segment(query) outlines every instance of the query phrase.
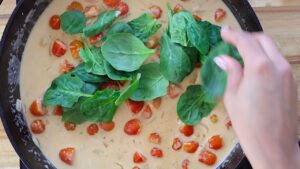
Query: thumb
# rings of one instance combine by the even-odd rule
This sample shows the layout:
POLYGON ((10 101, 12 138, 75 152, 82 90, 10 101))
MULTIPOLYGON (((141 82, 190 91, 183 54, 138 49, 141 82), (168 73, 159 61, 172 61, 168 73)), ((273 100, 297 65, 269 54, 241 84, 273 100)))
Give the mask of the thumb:
POLYGON ((242 67, 239 62, 231 57, 224 55, 222 55, 215 58, 214 57, 214 62, 223 70, 227 73, 227 82, 226 93, 229 92, 235 92, 239 86, 240 83, 243 75, 243 72, 242 67))

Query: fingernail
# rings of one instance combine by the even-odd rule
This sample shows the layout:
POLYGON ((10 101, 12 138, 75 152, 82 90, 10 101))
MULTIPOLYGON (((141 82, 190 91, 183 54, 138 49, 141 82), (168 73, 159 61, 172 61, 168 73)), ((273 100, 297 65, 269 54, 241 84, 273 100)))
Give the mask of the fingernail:
POLYGON ((228 32, 230 30, 230 26, 226 25, 224 25, 223 27, 222 25, 221 31, 224 32, 228 32))
POLYGON ((226 70, 227 66, 225 61, 222 56, 217 56, 219 57, 214 58, 214 61, 221 69, 226 70))

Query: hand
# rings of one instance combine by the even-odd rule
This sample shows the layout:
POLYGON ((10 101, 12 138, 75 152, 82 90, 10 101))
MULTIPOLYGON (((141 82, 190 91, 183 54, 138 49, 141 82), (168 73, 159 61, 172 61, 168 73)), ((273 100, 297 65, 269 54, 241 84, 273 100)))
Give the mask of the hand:
POLYGON ((298 129, 297 103, 297 97, 296 84, 293 76, 291 67, 279 51, 272 39, 262 33, 256 33, 252 34, 244 32, 240 32, 232 30, 228 27, 224 27, 221 34, 224 40, 232 44, 237 47, 244 61, 244 70, 237 61, 227 56, 218 56, 215 61, 228 75, 228 79, 227 86, 224 97, 224 102, 241 145, 244 151, 254 168, 258 168, 265 169, 269 168, 276 169, 300 168, 300 151, 298 145, 297 131, 298 129))

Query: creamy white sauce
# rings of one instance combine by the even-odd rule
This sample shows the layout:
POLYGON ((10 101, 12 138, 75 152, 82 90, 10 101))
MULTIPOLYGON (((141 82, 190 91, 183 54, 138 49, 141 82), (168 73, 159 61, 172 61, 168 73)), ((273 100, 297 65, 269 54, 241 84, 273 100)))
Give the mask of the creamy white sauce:
MULTIPOLYGON (((74 168, 82 169, 87 168, 122 169, 130 169, 135 166, 139 166, 143 169, 181 169, 182 160, 189 159, 190 161, 189 169, 202 168, 212 168, 217 166, 225 158, 237 141, 233 129, 227 129, 225 123, 227 115, 221 103, 213 112, 218 115, 218 122, 214 124, 208 118, 204 118, 199 125, 196 126, 194 135, 190 137, 185 137, 179 133, 178 128, 183 125, 178 119, 176 113, 176 106, 178 99, 171 99, 167 96, 164 96, 161 107, 158 111, 149 103, 152 106, 153 114, 152 118, 147 120, 139 115, 133 115, 126 104, 120 106, 114 118, 116 126, 112 132, 105 132, 100 129, 100 132, 94 136, 89 136, 85 130, 90 123, 78 125, 75 131, 71 132, 65 129, 61 117, 52 115, 51 108, 49 108, 47 115, 40 118, 46 121, 46 129, 43 134, 35 135, 39 142, 39 146, 46 156, 59 168, 74 168), (207 148, 207 140, 212 136, 218 134, 222 135, 224 142, 224 148, 215 151, 211 149, 218 157, 216 165, 210 167, 198 162, 198 155, 203 148, 207 148), (199 142, 200 146, 195 154, 188 154, 182 151, 175 151, 171 148, 172 142, 175 137, 181 138, 184 142, 194 140, 199 142), (124 133, 123 128, 125 123, 132 118, 139 118, 142 122, 142 130, 140 134, 136 136, 129 136, 124 133), (58 154, 61 149, 67 147, 74 147, 76 151, 74 166, 68 166, 60 160, 58 154), (137 164, 133 163, 133 155, 135 151, 139 151, 147 157, 147 161, 142 164, 137 164), (158 145, 153 144, 148 141, 148 137, 151 132, 156 132, 160 134, 162 138, 162 143, 158 145), (152 147, 158 147, 162 148, 164 154, 164 158, 158 159, 150 156, 150 151, 152 147)), ((21 98, 27 109, 26 117, 29 124, 38 117, 32 116, 28 109, 33 100, 41 98, 53 79, 59 76, 59 64, 66 59, 71 63, 78 65, 79 61, 72 58, 69 50, 63 57, 59 58, 50 55, 49 48, 52 41, 58 38, 68 44, 75 39, 79 39, 79 36, 71 36, 59 31, 52 30, 49 26, 48 22, 50 17, 55 14, 59 14, 63 13, 72 0, 54 0, 40 17, 33 30, 29 38, 23 55, 20 80, 21 85, 21 98)), ((214 23, 214 13, 217 8, 221 7, 227 11, 227 15, 220 24, 225 24, 239 29, 239 26, 227 7, 219 0, 189 0, 185 2, 178 0, 171 0, 172 7, 179 3, 186 9, 200 15, 203 19, 214 23)), ((151 5, 159 5, 163 10, 162 18, 158 20, 166 26, 167 20, 167 0, 125 0, 129 5, 130 8, 129 15, 122 19, 129 20, 137 17, 148 10, 151 5)), ((184 90, 188 86, 195 83, 199 70, 195 70, 181 85, 184 90)), ((163 30, 162 28, 156 36, 160 36, 163 30)), ((102 1, 97 4, 103 9, 102 1)), ((81 1, 85 6, 89 4, 85 1, 81 1)), ((151 60, 158 60, 155 55, 151 60)))

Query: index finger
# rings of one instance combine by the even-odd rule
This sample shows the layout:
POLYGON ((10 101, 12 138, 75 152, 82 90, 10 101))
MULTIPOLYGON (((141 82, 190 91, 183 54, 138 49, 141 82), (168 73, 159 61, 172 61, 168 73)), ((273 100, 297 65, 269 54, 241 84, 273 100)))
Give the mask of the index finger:
POLYGON ((249 67, 246 65, 254 65, 263 62, 271 62, 264 50, 256 38, 253 37, 250 33, 246 33, 246 32, 232 30, 228 27, 222 27, 221 33, 223 40, 224 40, 233 45, 236 46, 243 59, 245 64, 245 68, 249 67))

